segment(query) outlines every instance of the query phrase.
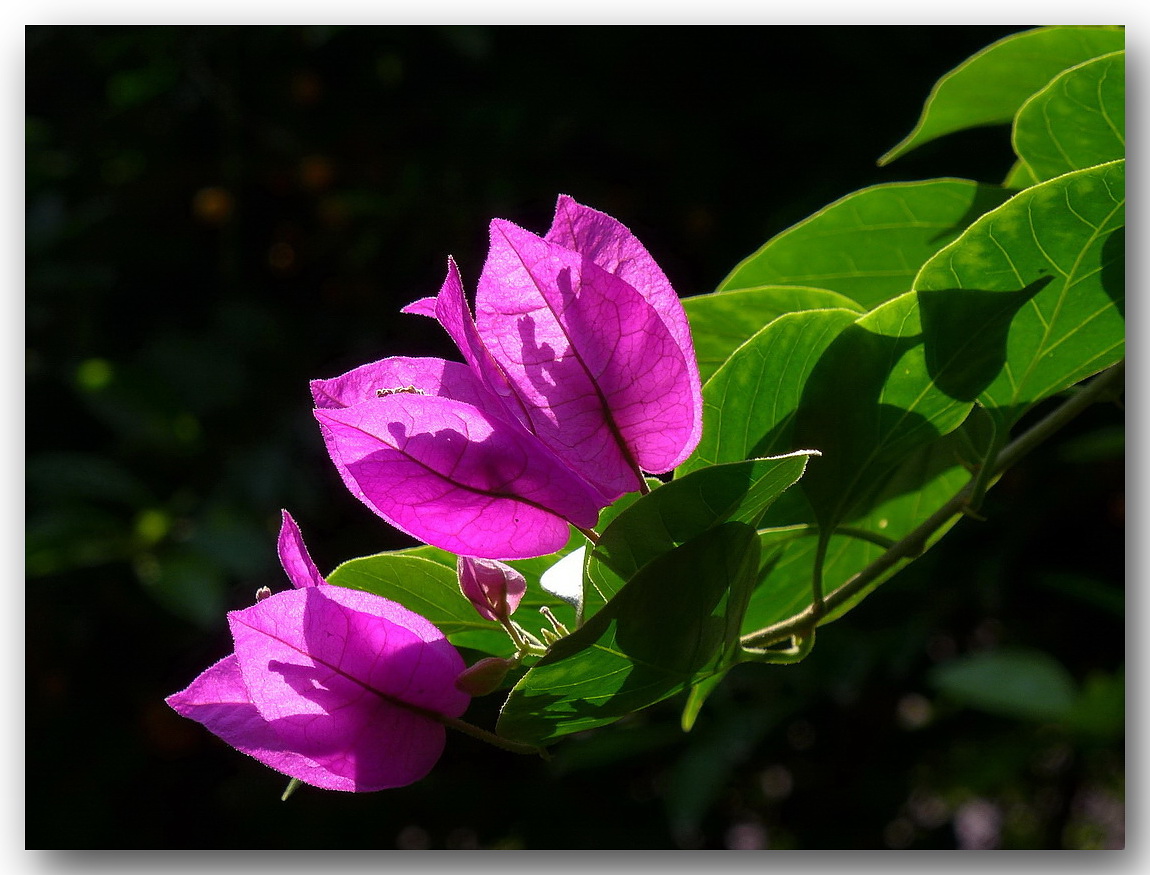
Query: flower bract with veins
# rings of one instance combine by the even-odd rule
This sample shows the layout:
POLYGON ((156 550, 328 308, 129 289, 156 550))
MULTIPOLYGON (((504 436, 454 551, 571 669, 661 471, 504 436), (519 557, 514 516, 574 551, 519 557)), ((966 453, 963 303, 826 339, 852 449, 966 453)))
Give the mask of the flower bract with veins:
POLYGON ((365 365, 334 379, 312 381, 312 391, 327 448, 347 487, 379 516, 420 540, 460 555, 494 559, 515 559, 554 553, 566 544, 570 526, 593 528, 600 510, 624 493, 644 489, 643 472, 663 474, 683 462, 699 442, 702 418, 701 385, 685 312, 665 275, 635 236, 615 219, 561 195, 550 231, 541 237, 501 219, 491 222, 489 252, 479 280, 474 318, 453 260, 437 297, 416 300, 403 311, 436 318, 458 346, 465 361, 396 357, 365 365))
POLYGON ((165 700, 181 715, 196 720, 233 747, 284 774, 316 787, 348 791, 370 791, 407 785, 424 777, 439 759, 445 744, 445 727, 438 717, 458 718, 471 700, 454 682, 466 666, 457 651, 429 621, 398 604, 367 592, 327 585, 312 562, 295 523, 285 511, 279 539, 279 556, 295 589, 277 593, 228 616, 235 651, 203 672, 189 687, 165 700))

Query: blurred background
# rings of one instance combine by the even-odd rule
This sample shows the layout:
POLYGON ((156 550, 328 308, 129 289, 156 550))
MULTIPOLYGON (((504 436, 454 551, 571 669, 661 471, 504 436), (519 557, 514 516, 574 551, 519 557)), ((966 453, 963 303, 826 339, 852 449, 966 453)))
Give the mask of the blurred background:
MULTIPOLYGON (((29 27, 26 32, 26 841, 27 848, 1092 848, 1124 843, 1124 415, 1117 406, 1096 407, 1006 477, 983 508, 989 522, 964 521, 932 552, 821 634, 813 655, 798 667, 741 666, 711 698, 691 735, 679 732, 677 701, 561 744, 552 763, 510 755, 455 734, 433 774, 415 786, 366 796, 302 789, 281 803, 285 779, 237 753, 162 702, 230 649, 224 612, 251 603, 258 586, 286 586, 273 549, 281 507, 296 515, 319 566, 412 543, 376 519, 341 486, 312 419, 307 382, 392 354, 457 355, 434 322, 398 315, 399 306, 436 291, 453 254, 470 289, 482 266, 490 217, 546 231, 558 192, 612 214, 637 232, 683 296, 707 292, 766 239, 838 197, 871 183, 954 175, 998 183, 1012 163, 1006 128, 954 134, 880 170, 874 160, 909 131, 933 82, 972 53, 1021 27, 114 27, 29 27)), ((493 696, 472 705, 473 721, 491 727, 499 702, 493 696)))

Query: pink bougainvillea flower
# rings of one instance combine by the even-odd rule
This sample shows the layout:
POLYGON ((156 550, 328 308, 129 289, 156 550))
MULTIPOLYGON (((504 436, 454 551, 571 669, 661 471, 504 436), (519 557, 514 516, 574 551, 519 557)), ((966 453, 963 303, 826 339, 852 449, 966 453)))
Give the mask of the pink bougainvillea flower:
POLYGON ((520 572, 502 562, 472 557, 460 556, 457 560, 457 571, 461 590, 483 618, 498 621, 507 620, 518 607, 526 591, 526 580, 520 572))
POLYGON ((595 525, 599 510, 624 493, 644 488, 642 472, 665 473, 684 461, 697 444, 701 431, 701 387, 685 312, 665 276, 635 237, 619 221, 561 196, 551 230, 542 238, 499 219, 491 224, 491 248, 480 279, 473 319, 455 263, 449 260, 447 276, 437 297, 420 299, 403 311, 436 318, 461 350, 464 364, 432 359, 392 358, 358 368, 334 379, 313 381, 312 390, 328 450, 349 489, 385 520, 421 540, 457 554, 494 559, 526 558, 555 552, 566 543, 569 523, 584 529, 595 525))
POLYGON ((504 220, 492 221, 490 250, 477 286, 476 330, 525 407, 533 433, 611 499, 642 487, 642 472, 665 473, 684 461, 699 442, 702 424, 701 385, 685 312, 665 275, 634 235, 617 220, 561 195, 550 232, 543 239, 504 220))
POLYGON ((350 791, 370 791, 407 785, 424 777, 442 754, 446 730, 438 717, 456 718, 465 711, 470 697, 454 685, 465 665, 457 651, 430 622, 400 605, 369 593, 326 585, 308 555, 294 521, 285 513, 279 541, 280 558, 296 589, 278 593, 227 616, 236 650, 201 674, 187 689, 166 699, 177 712, 199 722, 230 745, 282 773, 321 788, 350 791))

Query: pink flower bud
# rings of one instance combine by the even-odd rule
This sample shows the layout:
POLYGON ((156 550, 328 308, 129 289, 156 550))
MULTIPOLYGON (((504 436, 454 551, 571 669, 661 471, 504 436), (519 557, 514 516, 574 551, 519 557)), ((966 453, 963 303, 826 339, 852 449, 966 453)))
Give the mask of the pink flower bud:
POLYGON ((459 556, 457 566, 461 590, 483 618, 499 621, 507 619, 517 608, 526 590, 526 581, 522 574, 501 561, 471 557, 459 556))
POLYGON ((486 695, 497 690, 511 667, 516 663, 512 660, 495 657, 489 657, 480 660, 462 672, 455 680, 456 689, 473 697, 486 695))

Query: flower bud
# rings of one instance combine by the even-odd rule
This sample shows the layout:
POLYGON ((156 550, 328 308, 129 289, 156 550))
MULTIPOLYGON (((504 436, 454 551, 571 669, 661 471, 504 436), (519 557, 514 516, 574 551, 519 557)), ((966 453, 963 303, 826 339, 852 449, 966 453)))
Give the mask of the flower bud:
POLYGON ((502 682, 510 668, 516 663, 512 660, 495 657, 489 657, 480 660, 459 674, 455 681, 456 689, 473 697, 486 695, 496 690, 502 682))
POLYGON ((506 620, 517 608, 526 590, 526 581, 522 574, 504 563, 494 560, 460 556, 456 562, 461 590, 483 618, 499 621, 506 620))

